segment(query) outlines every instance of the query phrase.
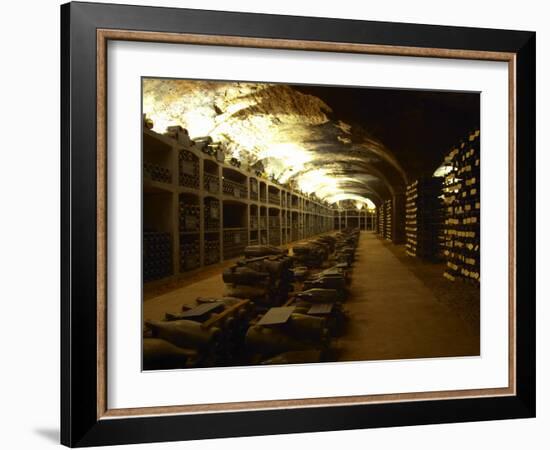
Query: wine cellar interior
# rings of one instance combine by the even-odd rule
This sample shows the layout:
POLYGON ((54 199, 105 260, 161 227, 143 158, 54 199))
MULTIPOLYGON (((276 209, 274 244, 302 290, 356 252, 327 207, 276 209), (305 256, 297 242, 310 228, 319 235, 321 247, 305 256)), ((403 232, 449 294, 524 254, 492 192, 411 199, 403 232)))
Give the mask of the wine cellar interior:
MULTIPOLYGON (((197 135, 186 122, 161 116, 171 98, 166 99, 162 109, 144 108, 142 137, 143 189, 143 369, 148 370, 479 355, 480 217, 480 156, 479 94, 419 93, 414 91, 352 90, 344 92, 335 88, 270 85, 259 90, 242 83, 233 83, 252 98, 256 108, 238 117, 229 116, 236 135, 197 135), (290 151, 273 152, 262 158, 235 149, 231 139, 249 143, 246 127, 254 116, 275 115, 269 127, 280 127, 288 135, 290 151), (302 160, 298 148, 305 129, 316 135, 302 160), (360 122, 359 132, 338 118, 337 113, 360 122), (283 121, 293 114, 297 116, 290 129, 283 121), (310 119, 315 112, 323 118, 310 119), (376 107, 365 109, 363 103, 376 107)), ((220 117, 232 108, 231 101, 219 104, 216 96, 213 108, 220 117)), ((177 95, 180 85, 174 80, 169 95, 177 95)), ((161 81, 155 81, 155 101, 162 97, 158 92, 161 81)), ((224 102, 235 86, 224 86, 224 102)), ((264 137, 254 129, 258 143, 264 137)))

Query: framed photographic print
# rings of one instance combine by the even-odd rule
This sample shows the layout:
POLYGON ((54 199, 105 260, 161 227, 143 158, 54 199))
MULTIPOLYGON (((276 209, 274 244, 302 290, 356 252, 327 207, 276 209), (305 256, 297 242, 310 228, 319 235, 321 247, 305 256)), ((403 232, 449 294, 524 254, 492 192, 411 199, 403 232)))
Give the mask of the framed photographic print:
POLYGON ((62 111, 62 444, 84 446, 535 417, 535 33, 531 32, 70 2, 61 8, 62 111))

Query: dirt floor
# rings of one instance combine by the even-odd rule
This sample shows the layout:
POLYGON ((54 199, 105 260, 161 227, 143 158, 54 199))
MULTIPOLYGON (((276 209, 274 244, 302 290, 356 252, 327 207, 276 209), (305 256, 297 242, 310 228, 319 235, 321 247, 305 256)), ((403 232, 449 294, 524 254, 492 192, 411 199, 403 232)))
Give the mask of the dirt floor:
POLYGON ((462 281, 451 282, 442 276, 445 269, 445 263, 436 263, 408 256, 404 245, 394 245, 390 242, 385 240, 383 245, 390 250, 399 260, 403 264, 433 292, 437 300, 447 305, 471 327, 473 332, 479 335, 480 329, 480 294, 479 285, 462 281))
POLYGON ((398 359, 479 355, 479 320, 475 321, 474 317, 479 317, 479 300, 476 308, 473 299, 472 286, 449 282, 442 277, 443 266, 407 257, 403 249, 379 238, 374 233, 362 233, 353 272, 349 299, 345 306, 349 312, 350 318, 347 333, 336 342, 336 359, 340 361, 363 360, 398 359), (470 299, 461 309, 456 306, 464 297, 464 289, 470 299))

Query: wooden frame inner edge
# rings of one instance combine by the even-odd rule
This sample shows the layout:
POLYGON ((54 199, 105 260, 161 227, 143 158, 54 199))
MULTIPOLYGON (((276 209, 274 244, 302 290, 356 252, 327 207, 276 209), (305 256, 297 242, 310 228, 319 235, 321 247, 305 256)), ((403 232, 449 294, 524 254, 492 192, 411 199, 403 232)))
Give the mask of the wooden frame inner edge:
POLYGON ((139 416, 229 412, 233 411, 349 405, 466 398, 507 396, 516 395, 516 266, 515 262, 516 244, 516 183, 515 162, 516 144, 515 139, 516 117, 516 53, 436 48, 428 48, 348 43, 259 38, 105 29, 97 29, 97 167, 97 296, 97 420, 139 416), (107 372, 106 355, 107 301, 106 294, 107 254, 106 250, 107 236, 106 224, 107 198, 106 172, 107 168, 107 40, 115 40, 246 47, 391 55, 400 56, 484 60, 508 62, 509 82, 509 305, 509 387, 500 388, 478 389, 333 397, 239 402, 173 406, 109 409, 107 405, 107 372))

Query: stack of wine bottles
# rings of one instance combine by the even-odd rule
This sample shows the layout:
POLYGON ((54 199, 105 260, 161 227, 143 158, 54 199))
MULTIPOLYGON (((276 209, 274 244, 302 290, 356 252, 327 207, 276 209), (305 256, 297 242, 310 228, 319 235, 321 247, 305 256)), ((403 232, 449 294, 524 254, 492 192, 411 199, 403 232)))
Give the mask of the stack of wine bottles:
POLYGON ((220 258, 220 242, 218 233, 205 233, 204 250, 204 264, 206 265, 213 264, 219 262, 220 258))
POLYGON ((249 245, 258 245, 259 243, 259 232, 256 230, 251 230, 250 232, 249 245))
POLYGON ((183 272, 187 271, 192 270, 200 266, 200 242, 198 234, 184 234, 180 233, 180 271, 183 272))
POLYGON ((178 155, 179 177, 179 182, 180 186, 191 187, 189 188, 199 189, 199 159, 192 153, 188 151, 184 150, 180 150, 178 155))
POLYGON ((479 141, 480 131, 476 130, 468 135, 458 146, 452 149, 445 161, 452 168, 445 178, 443 189, 443 195, 445 206, 445 238, 443 251, 447 264, 444 276, 450 280, 462 279, 476 283, 480 281, 480 260, 479 256, 480 234, 480 152, 479 141))
POLYGON ((224 259, 233 258, 242 255, 246 246, 248 245, 247 240, 248 240, 247 231, 246 229, 234 229, 232 230, 224 230, 223 235, 223 251, 224 259))
POLYGON ((250 218, 250 229, 253 230, 257 230, 258 228, 258 216, 251 213, 250 218))
POLYGON ((151 130, 152 122, 144 118, 144 175, 146 179, 143 188, 143 222, 157 231, 170 231, 172 275, 179 275, 180 268, 184 271, 227 257, 238 256, 243 248, 250 243, 280 245, 321 233, 331 228, 325 216, 332 213, 332 206, 323 203, 314 195, 306 195, 300 192, 296 183, 283 185, 254 178, 248 160, 243 160, 243 169, 220 164, 223 148, 209 137, 199 137, 191 140, 186 130, 179 126, 170 127, 164 137, 151 130), (166 186, 152 180, 170 182, 171 186, 166 186), (291 203, 296 209, 291 211, 291 203))
POLYGON ((259 224, 260 228, 264 230, 267 229, 267 219, 265 215, 265 212, 263 212, 259 218, 259 224))
POLYGON ((385 239, 390 240, 392 240, 392 219, 393 213, 392 200, 387 200, 383 203, 385 204, 384 209, 385 216, 384 225, 384 235, 385 239))
POLYGON ((441 190, 441 184, 439 179, 432 177, 418 180, 407 186, 406 193, 405 215, 406 223, 405 231, 406 233, 406 253, 410 256, 433 259, 437 257, 439 245, 439 229, 441 225, 440 211, 441 211, 439 195, 441 190))
POLYGON ((258 182, 256 179, 252 178, 250 180, 250 199, 253 200, 258 200, 258 182))
POLYGON ((246 184, 241 183, 231 180, 227 178, 223 178, 222 189, 223 187, 223 193, 227 195, 233 196, 237 198, 246 198, 248 194, 247 188, 246 184))
POLYGON ((299 220, 297 216, 294 216, 291 223, 291 240, 294 241, 299 239, 299 220))
POLYGON ((172 177, 170 169, 162 167, 156 164, 144 160, 143 167, 143 175, 145 179, 150 179, 156 181, 167 183, 172 183, 172 177))
POLYGON ((268 195, 268 201, 271 205, 272 204, 279 206, 280 204, 280 195, 277 193, 273 192, 269 192, 268 195))
POLYGON ((143 235, 143 278, 144 282, 150 281, 168 276, 172 274, 172 242, 170 233, 148 230, 144 230, 143 235))
POLYGON ((180 232, 199 232, 200 228, 200 206, 197 204, 191 204, 187 199, 180 195, 179 204, 179 228, 180 232))
POLYGON ((312 273, 303 266, 296 266, 297 258, 289 256, 287 251, 271 246, 251 246, 244 249, 244 257, 224 269, 222 276, 225 292, 219 296, 201 297, 192 302, 182 297, 183 304, 175 310, 165 311, 164 320, 145 320, 143 336, 143 365, 145 370, 162 370, 180 368, 243 365, 320 362, 322 353, 329 352, 330 339, 345 332, 346 314, 343 308, 360 231, 349 229, 343 232, 326 234, 311 240, 307 245, 319 258, 317 266, 329 266, 317 273, 312 273), (296 279, 303 283, 291 297, 296 279))
POLYGON ((219 177, 215 174, 205 172, 204 175, 204 182, 203 180, 205 190, 213 194, 218 194, 219 192, 219 177))
POLYGON ((385 221, 386 217, 385 208, 385 202, 381 202, 378 212, 378 227, 377 231, 379 235, 384 236, 385 230, 385 221))
POLYGON ((447 237, 447 226, 448 228, 447 219, 447 207, 444 201, 444 197, 441 193, 441 189, 446 185, 444 180, 440 188, 439 203, 439 208, 438 215, 440 219, 440 224, 438 229, 437 238, 438 245, 437 250, 436 259, 442 261, 446 261, 446 254, 445 256, 447 237))
POLYGON ((288 300, 288 293, 292 287, 293 275, 292 271, 293 259, 280 249, 268 246, 247 247, 243 252, 245 257, 223 271, 223 280, 225 284, 225 296, 244 298, 252 300, 256 306, 263 310, 267 307, 280 305, 288 300))
POLYGON ((219 231, 220 223, 220 204, 219 200, 211 197, 206 197, 204 200, 204 207, 205 205, 204 214, 204 219, 205 231, 219 231))
POLYGON ((281 245, 280 226, 280 216, 269 216, 269 245, 281 245))

